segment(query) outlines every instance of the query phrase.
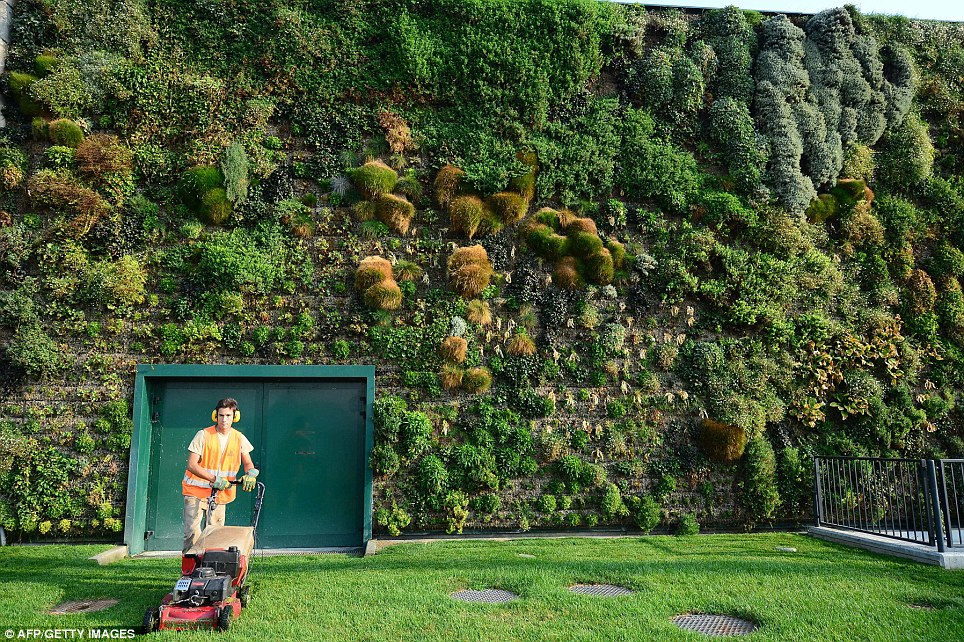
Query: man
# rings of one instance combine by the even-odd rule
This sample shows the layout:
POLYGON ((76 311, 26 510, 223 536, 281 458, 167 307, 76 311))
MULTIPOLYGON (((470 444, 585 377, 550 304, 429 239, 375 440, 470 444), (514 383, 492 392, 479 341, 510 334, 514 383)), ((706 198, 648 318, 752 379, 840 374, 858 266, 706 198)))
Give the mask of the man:
POLYGON ((218 491, 215 506, 208 525, 224 525, 226 505, 235 499, 237 489, 229 482, 234 480, 239 468, 243 463, 245 474, 241 479, 243 491, 250 492, 254 489, 259 471, 255 468, 250 455, 253 447, 245 436, 231 427, 240 417, 236 400, 232 398, 219 400, 213 414, 217 424, 198 431, 188 447, 189 452, 185 474, 182 481, 184 533, 183 553, 187 553, 199 540, 201 518, 206 512, 212 487, 218 491))

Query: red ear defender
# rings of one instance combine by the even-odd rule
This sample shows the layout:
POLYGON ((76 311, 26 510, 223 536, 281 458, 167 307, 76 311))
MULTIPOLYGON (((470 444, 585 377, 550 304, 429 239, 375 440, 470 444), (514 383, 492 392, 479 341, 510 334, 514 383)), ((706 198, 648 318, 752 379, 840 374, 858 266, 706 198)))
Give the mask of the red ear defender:
MULTIPOLYGON (((233 422, 240 422, 241 414, 239 410, 235 409, 234 411, 233 422)), ((212 410, 211 417, 212 421, 217 422, 217 409, 212 410)))

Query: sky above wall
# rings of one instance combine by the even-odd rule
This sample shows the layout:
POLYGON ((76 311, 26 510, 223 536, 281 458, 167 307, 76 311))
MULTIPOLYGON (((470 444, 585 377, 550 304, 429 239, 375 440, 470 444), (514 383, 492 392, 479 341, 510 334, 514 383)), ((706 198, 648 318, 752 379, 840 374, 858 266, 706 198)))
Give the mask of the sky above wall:
MULTIPOLYGON (((911 2, 907 0, 857 0, 851 2, 863 13, 898 15, 914 18, 964 22, 964 3, 959 0, 918 0, 911 2)), ((741 2, 713 0, 672 1, 648 0, 640 4, 686 7, 714 8, 735 4, 741 8, 773 12, 801 13, 810 14, 843 5, 846 1, 818 0, 745 0, 741 2)))

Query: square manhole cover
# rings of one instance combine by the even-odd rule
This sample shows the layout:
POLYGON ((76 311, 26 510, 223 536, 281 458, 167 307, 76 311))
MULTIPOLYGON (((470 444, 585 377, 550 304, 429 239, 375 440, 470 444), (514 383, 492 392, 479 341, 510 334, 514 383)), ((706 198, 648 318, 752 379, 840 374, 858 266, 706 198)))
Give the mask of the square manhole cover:
POLYGON ((498 604, 510 602, 516 600, 519 596, 512 592, 500 589, 495 589, 473 590, 468 589, 455 592, 451 594, 452 598, 466 602, 498 604))
POLYGON ((77 600, 64 602, 53 607, 48 611, 52 614, 62 614, 83 613, 101 611, 118 604, 118 600, 112 599, 99 599, 95 600, 77 600))
POLYGON ((621 586, 608 584, 576 584, 569 587, 570 592, 586 595, 608 597, 632 595, 633 591, 627 588, 621 586))
POLYGON ((756 624, 736 617, 721 615, 693 613, 677 615, 673 618, 673 622, 681 629, 700 633, 705 635, 718 637, 727 636, 741 636, 755 632, 758 628, 756 624))

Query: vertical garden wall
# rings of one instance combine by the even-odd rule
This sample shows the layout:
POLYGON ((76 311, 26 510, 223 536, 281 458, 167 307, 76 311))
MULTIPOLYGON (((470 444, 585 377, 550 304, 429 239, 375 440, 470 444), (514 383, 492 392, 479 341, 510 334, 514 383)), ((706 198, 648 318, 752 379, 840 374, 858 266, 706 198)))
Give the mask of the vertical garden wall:
POLYGON ((7 126, 0 136, 0 526, 20 538, 111 536, 122 529, 135 367, 137 363, 376 364, 374 519, 381 531, 533 528, 747 526, 807 515, 812 454, 927 456, 964 453, 964 429, 957 402, 964 377, 964 187, 961 183, 964 33, 959 25, 860 15, 851 7, 795 18, 729 9, 687 12, 581 1, 512 0, 233 2, 21 0, 17 6, 5 81, 7 126))

